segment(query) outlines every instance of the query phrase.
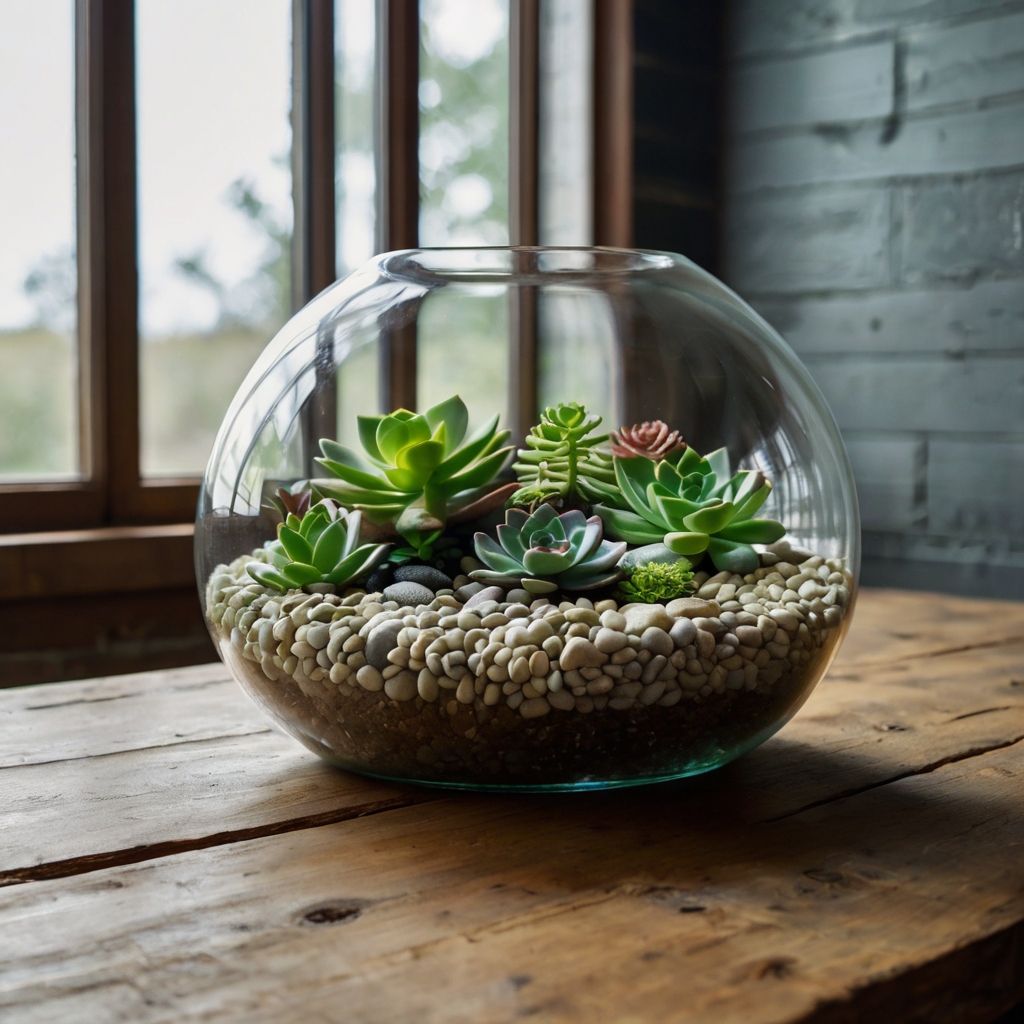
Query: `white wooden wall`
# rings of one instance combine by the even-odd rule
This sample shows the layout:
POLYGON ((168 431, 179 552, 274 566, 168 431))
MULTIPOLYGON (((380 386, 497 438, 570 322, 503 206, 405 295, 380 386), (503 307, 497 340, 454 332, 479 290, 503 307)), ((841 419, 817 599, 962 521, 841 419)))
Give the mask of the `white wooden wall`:
POLYGON ((1024 598, 1024 3, 987 0, 736 0, 730 27, 728 143, 724 263, 726 280, 780 330, 810 367, 837 416, 855 468, 865 531, 865 582, 1024 598))

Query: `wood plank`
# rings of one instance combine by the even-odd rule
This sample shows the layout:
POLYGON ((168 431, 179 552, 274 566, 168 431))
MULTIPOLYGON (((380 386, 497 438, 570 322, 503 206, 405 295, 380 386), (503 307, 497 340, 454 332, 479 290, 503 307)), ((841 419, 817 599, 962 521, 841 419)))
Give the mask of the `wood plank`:
POLYGON ((77 596, 94 594, 193 586, 195 581, 193 561, 193 526, 191 522, 167 526, 121 527, 10 535, 0 536, 0 600, 33 597, 77 596))
MULTIPOLYGON (((241 833, 312 827, 332 816, 351 817, 354 793, 371 805, 391 799, 397 789, 330 770, 290 740, 271 732, 217 665, 195 672, 206 684, 189 686, 190 673, 181 673, 161 687, 161 674, 12 693, 22 701, 6 708, 9 721, 32 718, 20 731, 35 738, 44 732, 56 738, 46 751, 76 759, 5 768, 3 778, 7 818, 16 836, 0 850, 0 883, 79 872, 110 862, 123 863, 161 856, 164 843, 184 848, 237 841, 241 833), (173 739, 162 728, 160 703, 196 705, 202 721, 188 723, 180 714, 173 739), (70 720, 78 746, 62 747, 58 739, 70 720), (222 738, 216 729, 247 728, 253 734, 222 738), (104 812, 114 799, 120 810, 114 821, 104 812), (123 737, 128 745, 111 749, 109 735, 123 737), (87 769, 78 760, 93 750, 87 769), (183 813, 181 795, 190 795, 183 813)), ((905 652, 909 643, 925 649, 943 640, 921 630, 894 638, 904 656, 887 666, 867 658, 842 660, 799 715, 777 739, 722 772, 693 785, 713 793, 737 784, 746 792, 752 816, 785 817, 808 807, 981 751, 999 748, 1024 736, 1024 641, 943 654, 940 649, 916 662, 905 652), (824 758, 828 770, 809 766, 824 758)), ((972 604, 949 598, 951 606, 972 604)))
POLYGON ((952 595, 890 589, 861 588, 851 626, 832 671, 833 675, 852 665, 883 663, 960 650, 991 647, 1024 640, 1024 602, 965 598, 952 595))
POLYGON ((98 868, 161 857, 183 849, 196 849, 333 822, 430 799, 431 794, 406 786, 390 785, 332 768, 277 730, 92 757, 86 770, 78 759, 4 769, 5 836, 0 846, 0 885, 93 871, 98 868))
POLYGON ((884 117, 892 112, 894 100, 894 41, 886 40, 857 46, 742 66, 733 75, 731 125, 733 130, 744 133, 784 127, 817 125, 884 117))
POLYGON ((71 683, 12 688, 0 692, 0 767, 91 757, 110 753, 268 731, 270 726, 260 712, 241 693, 220 663, 71 683))
POLYGON ((916 986, 889 985, 883 1020, 988 1020, 1024 994, 1024 980, 1014 966, 1024 934, 1024 863, 1006 852, 1024 842, 1020 748, 986 754, 775 822, 736 828, 745 815, 743 787, 732 785, 702 807, 682 788, 542 799, 456 798, 323 828, 173 856, 153 863, 6 889, 0 896, 1 1003, 7 1021, 42 1020, 73 995, 87 997, 92 1019, 140 1021, 206 1019, 335 1019, 342 1006, 347 1020, 499 1021, 529 1014, 560 1021, 858 1021, 876 986, 943 961, 928 1005, 916 986), (979 965, 976 943, 993 970, 981 978, 960 974, 979 965))
POLYGON ((839 126, 835 132, 807 132, 790 136, 748 136, 736 144, 732 160, 732 190, 743 192, 808 184, 864 181, 934 174, 974 173, 980 170, 1015 167, 1024 163, 1024 134, 1020 130, 1022 107, 1018 102, 933 116, 912 115, 903 119, 900 132, 891 140, 886 142, 879 122, 839 126))

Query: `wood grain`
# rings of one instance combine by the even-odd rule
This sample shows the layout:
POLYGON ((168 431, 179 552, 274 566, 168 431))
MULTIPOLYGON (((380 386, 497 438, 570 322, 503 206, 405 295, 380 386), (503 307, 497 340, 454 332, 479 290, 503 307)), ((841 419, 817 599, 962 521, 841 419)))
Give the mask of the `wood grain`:
MULTIPOLYGON (((690 814, 685 793, 602 794, 592 798, 452 799, 313 830, 183 854, 143 865, 7 889, 0 897, 0 911, 8 924, 0 937, 0 959, 5 965, 0 1003, 11 1021, 46 1012, 54 1000, 108 986, 129 986, 135 997, 118 1004, 99 1003, 109 1020, 308 1019, 384 1020, 499 1021, 523 1015, 562 1020, 724 1021, 806 1020, 832 1006, 851 1009, 863 989, 1000 934, 1010 954, 1019 947, 1024 901, 1024 867, 1006 851, 1024 842, 1019 750, 995 752, 770 824, 738 829, 728 800, 718 800, 718 814, 690 814)), ((986 1010, 1002 1008, 1021 993, 1020 976, 989 995, 986 1010)), ((922 1019, 896 1000, 888 1020, 922 1019)))
POLYGON ((332 770, 265 726, 219 666, 0 693, 0 759, 7 826, 0 844, 0 1015, 5 1020, 179 1021, 186 1020, 506 1021, 523 1015, 558 1021, 988 1021, 1024 996, 1024 770, 1024 641, 1013 637, 1024 621, 1023 606, 866 591, 843 655, 794 721, 760 749, 714 774, 642 790, 545 797, 455 797, 375 782, 332 770))

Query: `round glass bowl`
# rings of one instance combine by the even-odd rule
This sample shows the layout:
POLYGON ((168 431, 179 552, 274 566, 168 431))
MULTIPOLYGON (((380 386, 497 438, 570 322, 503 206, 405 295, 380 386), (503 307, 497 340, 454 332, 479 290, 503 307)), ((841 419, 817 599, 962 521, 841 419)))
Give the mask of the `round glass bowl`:
POLYGON ((333 764, 375 776, 462 788, 572 789, 638 784, 708 771, 761 744, 794 714, 826 670, 851 619, 859 561, 859 523, 852 474, 836 425, 809 374, 774 330, 729 289, 683 257, 667 253, 597 249, 495 248, 386 253, 318 296, 282 329, 251 370, 225 416, 204 478, 196 525, 196 565, 204 612, 220 655, 244 690, 283 729, 333 764))

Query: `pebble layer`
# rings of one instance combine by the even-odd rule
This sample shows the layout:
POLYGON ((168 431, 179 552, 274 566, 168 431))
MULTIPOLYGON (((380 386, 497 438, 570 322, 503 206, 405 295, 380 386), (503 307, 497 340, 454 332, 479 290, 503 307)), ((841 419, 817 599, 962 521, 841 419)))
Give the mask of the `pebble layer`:
POLYGON ((421 604, 401 604, 380 593, 308 594, 298 590, 282 596, 255 583, 244 571, 251 554, 215 571, 208 584, 208 615, 216 632, 272 681, 290 676, 309 696, 346 698, 358 691, 383 692, 393 701, 504 704, 528 719, 559 712, 624 711, 636 705, 670 707, 683 700, 698 703, 718 692, 769 690, 787 671, 808 663, 839 629, 850 599, 851 579, 842 560, 809 556, 796 563, 766 551, 761 569, 744 577, 730 573, 698 574, 696 595, 657 606, 582 599, 554 604, 542 597, 527 605, 490 590, 474 594, 465 604, 443 589, 428 601, 429 591, 413 583, 421 604))

